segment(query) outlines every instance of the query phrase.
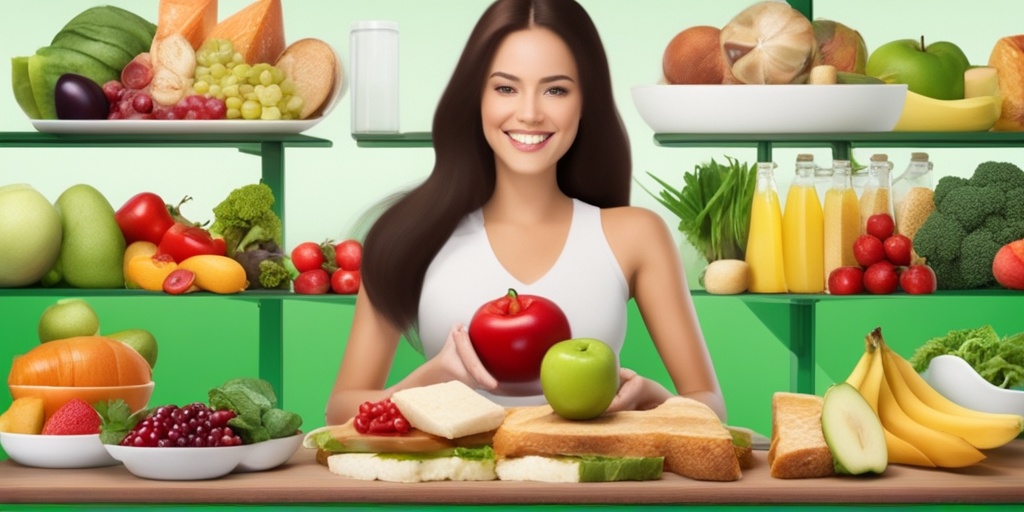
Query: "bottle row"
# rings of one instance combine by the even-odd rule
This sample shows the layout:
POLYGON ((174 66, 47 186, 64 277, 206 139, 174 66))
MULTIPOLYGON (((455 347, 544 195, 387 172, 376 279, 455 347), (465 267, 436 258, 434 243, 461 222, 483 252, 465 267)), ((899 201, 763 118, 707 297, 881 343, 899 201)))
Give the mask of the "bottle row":
POLYGON ((893 178, 893 165, 885 154, 873 154, 865 175, 855 187, 850 161, 834 160, 830 168, 820 168, 809 154, 798 155, 793 179, 785 197, 785 207, 782 209, 774 175, 777 165, 773 162, 758 162, 757 181, 752 205, 746 257, 751 273, 750 291, 756 293, 819 293, 827 291, 828 276, 835 268, 858 265, 853 248, 858 237, 866 232, 868 219, 877 214, 887 214, 894 224, 894 231, 911 239, 933 210, 932 165, 926 153, 914 153, 903 173, 893 178), (823 199, 818 192, 822 187, 825 191, 823 199))

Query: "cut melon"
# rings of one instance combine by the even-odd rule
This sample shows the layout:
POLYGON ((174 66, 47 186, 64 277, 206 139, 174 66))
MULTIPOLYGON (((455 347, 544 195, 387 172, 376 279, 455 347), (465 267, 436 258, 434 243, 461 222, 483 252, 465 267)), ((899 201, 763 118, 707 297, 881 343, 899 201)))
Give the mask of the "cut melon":
POLYGON ((285 48, 283 13, 280 0, 258 0, 217 24, 208 35, 207 39, 225 39, 230 40, 236 52, 240 53, 246 62, 251 65, 259 63, 275 63, 285 48))
POLYGON ((863 397, 858 390, 848 383, 840 382, 829 387, 824 396, 822 404, 821 426, 824 438, 832 454, 836 473, 854 475, 869 473, 879 474, 884 472, 888 463, 888 451, 883 427, 874 410, 863 397))
POLYGON ((156 33, 154 37, 154 45, 160 40, 175 34, 180 34, 186 38, 195 51, 199 48, 216 25, 218 21, 218 0, 160 0, 156 33))

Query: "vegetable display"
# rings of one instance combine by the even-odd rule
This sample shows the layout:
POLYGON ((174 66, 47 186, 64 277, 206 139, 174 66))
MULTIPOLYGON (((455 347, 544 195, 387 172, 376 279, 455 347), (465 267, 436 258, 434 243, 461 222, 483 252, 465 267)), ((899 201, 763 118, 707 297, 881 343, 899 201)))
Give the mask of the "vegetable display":
POLYGON ((273 210, 275 199, 272 189, 266 184, 259 183, 246 185, 232 190, 225 199, 213 208, 214 220, 209 229, 211 234, 224 242, 227 256, 234 258, 244 267, 251 288, 287 289, 293 276, 298 274, 292 270, 287 254, 281 249, 283 228, 281 219, 273 210))
POLYGON ((971 177, 945 176, 937 182, 934 192, 935 211, 931 213, 914 237, 913 244, 915 250, 935 271, 938 289, 971 289, 988 287, 995 284, 992 268, 995 255, 1006 244, 1024 238, 1024 171, 1012 163, 988 161, 978 165, 971 177))
POLYGON ((977 328, 954 330, 945 335, 928 340, 914 352, 909 360, 917 372, 925 371, 933 357, 946 354, 960 357, 973 367, 981 376, 994 385, 1004 388, 1010 388, 1024 385, 1024 332, 1006 336, 1001 338, 989 324, 977 328))
POLYGON ((148 362, 135 350, 125 343, 100 336, 84 336, 51 341, 38 345, 24 355, 14 358, 7 383, 14 385, 63 386, 83 387, 100 386, 119 386, 145 384, 152 380, 152 371, 148 362))

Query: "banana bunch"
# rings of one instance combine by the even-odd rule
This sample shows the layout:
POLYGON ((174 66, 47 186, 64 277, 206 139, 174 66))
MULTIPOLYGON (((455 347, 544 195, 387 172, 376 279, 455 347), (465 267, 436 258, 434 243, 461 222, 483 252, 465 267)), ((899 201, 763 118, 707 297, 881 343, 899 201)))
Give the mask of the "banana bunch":
POLYGON ((846 381, 858 389, 878 415, 884 430, 890 463, 929 467, 956 468, 970 466, 984 459, 985 455, 981 450, 999 447, 1016 438, 1024 428, 1024 417, 1013 414, 996 414, 968 409, 949 400, 935 390, 916 372, 908 361, 890 349, 882 338, 880 328, 876 328, 865 339, 865 351, 846 381))

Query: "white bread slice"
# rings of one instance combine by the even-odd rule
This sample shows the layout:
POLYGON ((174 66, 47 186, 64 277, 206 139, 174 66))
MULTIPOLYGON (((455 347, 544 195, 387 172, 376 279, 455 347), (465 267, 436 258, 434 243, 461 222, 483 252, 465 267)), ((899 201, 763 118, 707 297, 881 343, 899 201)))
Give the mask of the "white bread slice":
POLYGON ((549 406, 526 407, 510 409, 504 422, 495 433, 493 447, 498 460, 529 455, 553 456, 562 455, 596 455, 608 457, 664 457, 664 470, 699 480, 732 481, 741 478, 741 471, 731 435, 714 412, 703 403, 683 397, 673 397, 656 408, 645 411, 624 411, 585 421, 567 420, 555 414, 549 406))
POLYGON ((377 480, 402 483, 410 483, 445 480, 464 481, 483 481, 496 479, 495 460, 474 460, 457 457, 442 457, 419 460, 403 460, 380 456, 370 453, 346 453, 333 455, 327 457, 327 466, 332 473, 342 476, 362 480, 377 480))
POLYGON ((834 475, 834 462, 830 451, 824 439, 821 426, 822 398, 816 395, 786 392, 775 392, 772 401, 772 421, 771 444, 767 455, 770 466, 770 476, 777 478, 810 478, 834 475))
POLYGON ((487 399, 458 380, 402 390, 393 393, 391 400, 412 426, 427 433, 450 439, 491 431, 501 425, 505 417, 505 408, 487 399))

